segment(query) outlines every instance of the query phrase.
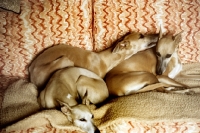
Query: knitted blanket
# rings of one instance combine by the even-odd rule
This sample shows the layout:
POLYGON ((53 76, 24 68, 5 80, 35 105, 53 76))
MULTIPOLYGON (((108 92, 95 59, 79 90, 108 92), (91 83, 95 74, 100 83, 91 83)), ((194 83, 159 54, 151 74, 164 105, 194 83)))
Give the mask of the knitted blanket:
MULTIPOLYGON (((94 118, 95 124, 102 130, 112 130, 107 127, 113 127, 112 131, 113 130, 117 130, 125 123, 135 122, 148 123, 160 123, 158 122, 171 123, 173 122, 178 123, 189 123, 183 126, 188 127, 192 123, 200 124, 200 99, 199 94, 188 95, 156 92, 146 92, 128 96, 120 97, 109 100, 106 103, 99 107, 96 107, 92 105, 90 107, 95 117, 94 118)), ((57 110, 40 110, 39 106, 37 102, 37 94, 38 96, 37 88, 33 84, 26 81, 27 80, 20 79, 9 86, 6 90, 2 106, 0 117, 0 125, 4 126, 9 125, 1 131, 18 131, 32 129, 37 130, 46 130, 44 127, 53 128, 61 130, 73 131, 75 130, 81 133, 81 129, 73 126, 67 119, 63 113, 57 110), (42 126, 43 128, 38 128, 42 126)), ((192 68, 190 73, 195 72, 200 75, 199 67, 199 63, 194 63, 185 65, 181 74, 186 74, 186 69, 188 74, 188 68, 192 68)), ((193 84, 193 86, 200 86, 200 79, 187 79, 186 83, 186 79, 176 78, 176 79, 188 84, 193 84)), ((198 128, 194 129, 200 131, 199 125, 198 128)), ((195 89, 200 89, 200 87, 195 87, 195 89)), ((123 131, 127 129, 120 129, 123 131)))

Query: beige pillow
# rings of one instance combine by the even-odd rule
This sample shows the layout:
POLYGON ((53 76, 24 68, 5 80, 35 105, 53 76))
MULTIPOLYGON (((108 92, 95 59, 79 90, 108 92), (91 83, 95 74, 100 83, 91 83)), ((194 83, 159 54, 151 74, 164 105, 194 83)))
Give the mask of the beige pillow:
POLYGON ((14 12, 19 13, 20 11, 20 0, 0 0, 0 8, 3 9, 9 10, 14 12))

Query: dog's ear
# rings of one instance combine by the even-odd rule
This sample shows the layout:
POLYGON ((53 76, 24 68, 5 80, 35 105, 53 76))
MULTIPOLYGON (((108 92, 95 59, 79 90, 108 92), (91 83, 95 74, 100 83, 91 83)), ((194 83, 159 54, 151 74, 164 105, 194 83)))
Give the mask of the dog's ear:
POLYGON ((57 99, 57 100, 62 108, 62 106, 66 106, 69 107, 70 110, 71 108, 68 104, 61 101, 57 99))
POLYGON ((70 111, 71 113, 72 109, 68 104, 67 104, 59 100, 57 100, 59 103, 61 107, 61 111, 64 113, 68 113, 70 111))
POLYGON ((72 122, 72 119, 71 114, 72 108, 71 107, 67 105, 68 106, 63 106, 61 107, 61 111, 65 114, 70 122, 72 122))
POLYGON ((112 53, 116 53, 120 52, 124 49, 129 49, 129 42, 125 41, 118 43, 113 50, 112 53))
POLYGON ((80 75, 77 80, 76 82, 76 86, 78 93, 82 100, 84 96, 85 97, 87 93, 87 88, 86 90, 85 84, 86 84, 90 81, 87 81, 91 79, 90 78, 86 76, 82 75, 80 75))
POLYGON ((180 43, 182 39, 182 35, 180 35, 184 32, 182 30, 181 32, 172 37, 172 39, 176 42, 174 43, 179 44, 180 43))
POLYGON ((119 52, 120 47, 118 43, 114 48, 112 52, 113 53, 117 53, 118 50, 119 52))
POLYGON ((82 104, 89 105, 90 105, 90 100, 88 98, 88 91, 90 91, 94 90, 95 86, 93 85, 96 83, 94 83, 96 79, 82 75, 81 74, 76 82, 77 89, 78 93, 82 100, 82 104), (91 89, 92 88, 94 89, 91 89))

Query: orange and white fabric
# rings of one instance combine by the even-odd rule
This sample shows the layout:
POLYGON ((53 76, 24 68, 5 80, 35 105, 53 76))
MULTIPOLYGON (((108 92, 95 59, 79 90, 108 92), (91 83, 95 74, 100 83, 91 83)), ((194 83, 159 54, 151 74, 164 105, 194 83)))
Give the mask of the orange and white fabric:
POLYGON ((1 11, 0 14, 0 45, 0 61, 0 77, 1 87, 6 87, 8 82, 4 77, 27 77, 28 75, 27 67, 35 56, 47 47, 61 43, 64 43, 90 50, 98 51, 110 46, 114 41, 129 31, 138 31, 144 33, 158 33, 160 25, 164 32, 174 34, 183 31, 183 41, 180 43, 179 54, 183 63, 200 62, 200 41, 200 24, 199 26, 200 19, 199 15, 200 9, 200 2, 196 0, 189 1, 185 0, 168 1, 164 0, 124 0, 120 1, 116 0, 39 0, 21 0, 21 14, 16 14, 12 12, 1 11))

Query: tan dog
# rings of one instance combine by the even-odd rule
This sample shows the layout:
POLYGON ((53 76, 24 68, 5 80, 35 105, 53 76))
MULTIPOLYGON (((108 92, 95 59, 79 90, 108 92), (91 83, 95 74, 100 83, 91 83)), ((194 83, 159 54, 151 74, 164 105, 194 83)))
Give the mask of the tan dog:
POLYGON ((46 50, 37 57, 31 64, 29 68, 31 82, 33 83, 40 88, 44 87, 44 86, 48 80, 51 74, 57 70, 70 66, 75 66, 85 68, 95 73, 101 77, 104 77, 107 72, 124 60, 130 57, 138 52, 149 48, 155 45, 155 42, 157 42, 157 35, 143 35, 139 33, 134 32, 126 36, 120 41, 111 47, 98 53, 93 52, 82 49, 77 47, 73 47, 68 45, 59 45, 51 47, 46 50))
POLYGON ((109 90, 109 94, 119 96, 134 94, 133 93, 143 92, 153 90, 162 87, 187 87, 187 86, 177 82, 172 79, 171 78, 175 77, 180 71, 182 67, 182 66, 178 57, 177 51, 179 42, 181 41, 181 33, 178 34, 174 36, 170 35, 162 36, 162 32, 160 32, 159 36, 159 40, 156 47, 140 52, 134 55, 128 59, 124 61, 117 66, 115 67, 107 74, 105 79, 109 90))
POLYGON ((41 91, 38 101, 42 107, 43 108, 48 108, 46 109, 54 108, 58 108, 62 106, 61 110, 75 126, 77 126, 81 128, 89 133, 99 132, 97 128, 95 126, 92 121, 92 115, 90 111, 86 105, 91 104, 89 103, 96 104, 103 102, 109 95, 108 90, 106 84, 103 79, 99 77, 99 76, 92 72, 83 68, 73 67, 67 67, 69 68, 64 68, 60 70, 56 71, 50 79, 45 89, 41 91), (82 104, 79 103, 81 102, 82 104))
POLYGON ((59 107, 64 103, 70 106, 78 105, 80 100, 82 104, 88 104, 92 103, 93 104, 97 104, 103 102, 109 95, 108 90, 106 84, 103 79, 94 73, 86 69, 77 67, 67 67, 69 68, 64 68, 54 73, 47 84, 45 89, 41 91, 40 95, 38 99, 39 102, 43 108, 54 108, 59 107))

